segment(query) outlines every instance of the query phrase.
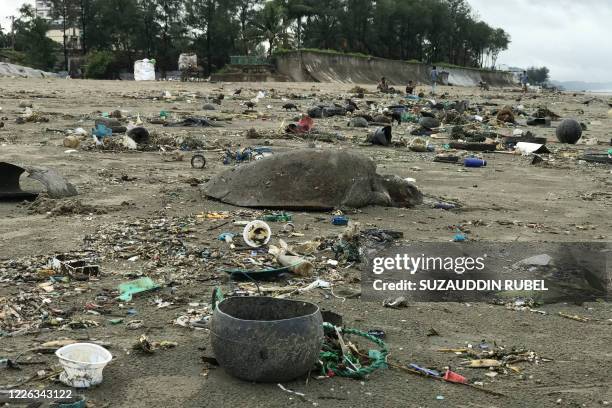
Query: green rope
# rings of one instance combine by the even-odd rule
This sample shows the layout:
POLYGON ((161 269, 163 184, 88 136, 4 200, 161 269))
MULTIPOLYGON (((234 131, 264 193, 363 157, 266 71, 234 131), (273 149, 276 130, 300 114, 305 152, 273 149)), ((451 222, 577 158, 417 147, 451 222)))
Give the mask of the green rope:
POLYGON ((211 308, 213 311, 217 308, 217 304, 224 300, 224 296, 221 289, 219 287, 215 287, 213 290, 212 295, 211 308))
MULTIPOLYGON (((388 350, 386 344, 381 339, 360 330, 349 328, 340 329, 342 334, 359 336, 365 338, 380 347, 380 351, 370 350, 370 356, 372 360, 369 365, 352 369, 347 366, 355 366, 359 362, 357 358, 353 356, 343 356, 332 348, 329 344, 324 344, 319 356, 322 363, 322 375, 327 375, 330 371, 339 376, 357 379, 360 379, 372 373, 380 368, 386 368, 387 365, 386 360, 388 354, 388 350)), ((323 324, 324 329, 334 330, 336 328, 332 324, 325 322, 323 324)))

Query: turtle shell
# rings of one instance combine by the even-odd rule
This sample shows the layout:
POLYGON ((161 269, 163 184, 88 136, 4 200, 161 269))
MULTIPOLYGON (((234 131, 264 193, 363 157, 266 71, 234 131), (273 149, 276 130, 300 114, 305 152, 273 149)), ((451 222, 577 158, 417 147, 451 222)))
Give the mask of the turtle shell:
POLYGON ((344 206, 358 207, 372 204, 372 191, 382 191, 381 178, 376 172, 375 163, 367 157, 347 151, 325 151, 313 149, 301 149, 271 156, 226 170, 213 177, 205 186, 206 195, 224 202, 239 206, 261 208, 308 209, 329 209, 344 206))

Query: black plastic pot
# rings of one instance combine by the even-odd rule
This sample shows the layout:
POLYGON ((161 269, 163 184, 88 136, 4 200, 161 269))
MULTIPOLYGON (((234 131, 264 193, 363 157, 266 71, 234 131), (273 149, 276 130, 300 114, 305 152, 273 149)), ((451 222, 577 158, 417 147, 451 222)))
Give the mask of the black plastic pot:
POLYGON ((14 164, 4 162, 0 162, 0 200, 34 200, 38 195, 38 193, 23 191, 20 186, 20 177, 26 170, 14 164))
POLYGON ((265 297, 232 297, 224 300, 217 305, 211 320, 211 343, 216 358, 222 368, 231 375, 244 380, 260 382, 280 382, 289 381, 307 373, 317 361, 323 340, 322 317, 318 306, 307 302, 265 297))
POLYGON ((373 133, 370 137, 370 142, 373 144, 387 146, 391 143, 392 137, 392 130, 391 126, 386 126, 379 128, 373 132, 373 133))
POLYGON ((440 122, 437 118, 424 116, 419 120, 419 124, 424 128, 428 129, 432 129, 436 128, 440 126, 440 122))
POLYGON ((128 131, 127 135, 131 138, 138 144, 148 144, 150 141, 150 135, 147 129, 143 127, 135 127, 128 131))

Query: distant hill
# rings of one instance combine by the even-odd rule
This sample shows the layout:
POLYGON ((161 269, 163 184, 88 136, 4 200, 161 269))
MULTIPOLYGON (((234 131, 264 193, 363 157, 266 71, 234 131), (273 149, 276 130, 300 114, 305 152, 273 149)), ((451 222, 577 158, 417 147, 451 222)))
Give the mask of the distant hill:
POLYGON ((549 82, 555 86, 560 86, 569 91, 591 91, 608 92, 612 92, 612 82, 606 83, 595 83, 579 81, 553 81, 555 80, 549 82))

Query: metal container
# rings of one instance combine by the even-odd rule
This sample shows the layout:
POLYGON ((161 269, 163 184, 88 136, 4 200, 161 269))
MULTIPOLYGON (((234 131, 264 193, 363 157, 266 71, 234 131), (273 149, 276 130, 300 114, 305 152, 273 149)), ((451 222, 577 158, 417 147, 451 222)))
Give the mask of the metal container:
POLYGON ((222 368, 231 375, 244 380, 262 382, 278 382, 289 381, 307 373, 316 363, 323 340, 322 317, 318 306, 312 303, 267 297, 235 297, 225 299, 217 305, 211 320, 211 343, 216 358, 222 368))

